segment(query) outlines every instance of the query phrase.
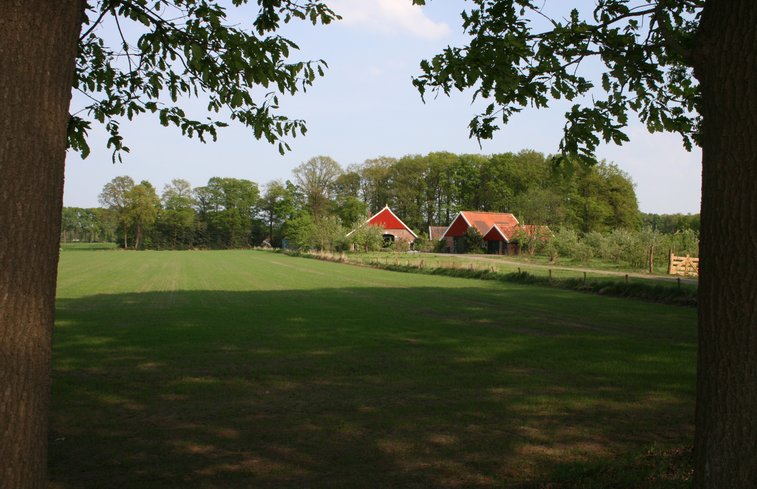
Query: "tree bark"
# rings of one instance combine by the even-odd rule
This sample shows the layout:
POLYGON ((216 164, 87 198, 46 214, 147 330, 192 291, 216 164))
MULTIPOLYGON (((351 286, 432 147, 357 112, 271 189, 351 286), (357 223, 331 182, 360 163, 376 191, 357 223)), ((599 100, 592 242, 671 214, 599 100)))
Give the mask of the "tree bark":
POLYGON ((124 236, 124 249, 128 249, 128 231, 129 227, 128 224, 124 224, 123 228, 124 236))
POLYGON ((695 488, 752 489, 757 486, 757 193, 754 188, 757 181, 757 27, 757 3, 753 0, 709 0, 705 6, 693 58, 695 73, 701 85, 703 128, 702 139, 703 159, 699 302, 699 341, 695 449, 695 488))
POLYGON ((83 17, 84 2, 80 0, 8 0, 3 2, 0 18, 0 169, 0 487, 6 489, 46 487, 47 439, 50 386, 51 345, 60 232, 67 125, 78 37, 83 17))
POLYGON ((133 244, 135 250, 138 250, 140 246, 142 233, 141 226, 138 222, 136 225, 136 234, 135 241, 134 246, 133 244))

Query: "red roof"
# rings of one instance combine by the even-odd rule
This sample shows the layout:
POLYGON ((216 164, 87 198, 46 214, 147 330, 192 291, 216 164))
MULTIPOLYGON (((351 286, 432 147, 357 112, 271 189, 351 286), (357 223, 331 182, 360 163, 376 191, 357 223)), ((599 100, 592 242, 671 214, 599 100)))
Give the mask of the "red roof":
POLYGON ((519 228, 519 225, 503 224, 494 224, 487 233, 483 235, 484 240, 489 241, 500 241, 504 240, 509 242, 514 238, 516 233, 519 228))
MULTIPOLYGON (((391 231, 402 230, 406 231, 415 238, 418 236, 400 219, 393 212, 387 205, 380 211, 371 217, 366 222, 366 224, 381 227, 387 231, 391 231)), ((348 236, 353 233, 351 231, 348 236)))
POLYGON ((433 241, 433 240, 437 240, 441 239, 445 232, 447 228, 446 226, 429 226, 429 239, 433 241))
POLYGON ((508 242, 518 238, 518 233, 524 233, 529 236, 535 236, 540 239, 546 239, 551 235, 551 231, 547 226, 533 225, 522 225, 518 224, 513 226, 496 224, 483 236, 485 241, 500 241, 503 239, 508 242))
MULTIPOLYGON (((473 211, 461 211, 456 217, 444 233, 443 237, 456 237, 463 236, 469 227, 474 227, 485 239, 494 226, 500 234, 507 240, 511 239, 514 229, 519 225, 518 221, 513 214, 509 213, 483 212, 473 211)), ((497 240, 501 240, 501 238, 491 238, 497 240)))

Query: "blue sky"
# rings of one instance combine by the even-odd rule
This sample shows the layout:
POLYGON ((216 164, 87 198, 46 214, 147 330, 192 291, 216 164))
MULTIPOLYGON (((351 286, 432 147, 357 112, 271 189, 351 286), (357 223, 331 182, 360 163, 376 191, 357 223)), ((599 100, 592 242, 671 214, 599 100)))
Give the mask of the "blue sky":
MULTIPOLYGON (((90 135, 91 155, 84 161, 74 153, 68 153, 64 206, 95 207, 103 185, 119 174, 152 182, 159 190, 173 178, 184 178, 194 186, 202 186, 213 176, 247 178, 262 185, 271 180, 291 178, 291 169, 315 155, 329 155, 345 167, 378 156, 399 156, 437 151, 490 154, 528 149, 549 153, 557 151, 568 104, 557 102, 545 110, 525 109, 489 141, 478 142, 468 138, 467 124, 478 108, 470 103, 470 94, 456 94, 451 97, 427 98, 425 105, 411 84, 412 77, 419 74, 419 61, 432 57, 448 45, 463 45, 465 39, 461 30, 459 12, 467 6, 462 0, 433 0, 424 8, 411 6, 411 0, 332 0, 327 2, 345 18, 330 26, 288 25, 283 33, 298 43, 301 49, 296 59, 325 59, 330 66, 325 76, 306 92, 284 99, 281 112, 292 118, 307 120, 308 135, 291 140, 292 151, 281 157, 275 147, 256 140, 244 128, 232 126, 221 132, 217 143, 204 144, 182 137, 175 128, 164 128, 147 115, 122 124, 122 131, 131 150, 122 163, 112 163, 102 130, 93 129, 90 135)), ((596 156, 613 162, 633 177, 641 211, 663 213, 695 213, 699 211, 701 180, 701 151, 685 152, 677 135, 648 133, 642 125, 634 121, 627 130, 631 141, 622 146, 602 145, 596 156)), ((194 101, 186 101, 190 108, 203 105, 194 101)))

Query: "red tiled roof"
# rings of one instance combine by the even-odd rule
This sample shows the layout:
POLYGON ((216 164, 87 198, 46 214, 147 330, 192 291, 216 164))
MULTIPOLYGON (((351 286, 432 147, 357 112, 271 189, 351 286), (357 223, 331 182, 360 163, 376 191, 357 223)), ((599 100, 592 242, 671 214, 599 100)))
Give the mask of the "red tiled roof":
POLYGON ((441 239, 445 232, 447 228, 446 226, 429 226, 429 239, 433 241, 433 240, 437 240, 441 239))
POLYGON ((518 221, 514 215, 510 213, 484 212, 473 211, 461 211, 445 232, 444 236, 462 236, 470 225, 473 227, 484 237, 495 225, 502 232, 508 240, 512 234, 511 230, 519 225, 518 221))
POLYGON ((495 223, 486 234, 483 235, 485 241, 489 241, 493 240, 498 242, 504 238, 508 242, 513 240, 516 236, 517 231, 521 227, 517 224, 497 224, 495 223))
POLYGON ((494 241, 501 240, 503 236, 507 242, 508 241, 517 240, 519 232, 524 232, 530 236, 536 236, 540 238, 545 239, 551 235, 551 231, 547 226, 537 225, 504 225, 496 224, 484 235, 484 239, 488 241, 494 241))

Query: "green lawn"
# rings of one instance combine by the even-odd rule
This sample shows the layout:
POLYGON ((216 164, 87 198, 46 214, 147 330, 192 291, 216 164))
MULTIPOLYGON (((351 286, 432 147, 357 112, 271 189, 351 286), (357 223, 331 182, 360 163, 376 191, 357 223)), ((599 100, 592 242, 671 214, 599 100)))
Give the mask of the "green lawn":
POLYGON ((53 398, 50 443, 50 473, 54 488, 193 488, 606 487, 609 479, 618 487, 685 487, 676 471, 662 466, 654 477, 636 468, 650 458, 664 460, 665 450, 691 444, 695 369, 695 310, 537 287, 385 271, 254 251, 182 252, 62 251, 54 348, 53 398))

